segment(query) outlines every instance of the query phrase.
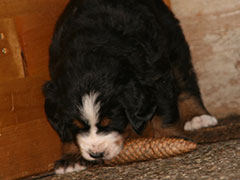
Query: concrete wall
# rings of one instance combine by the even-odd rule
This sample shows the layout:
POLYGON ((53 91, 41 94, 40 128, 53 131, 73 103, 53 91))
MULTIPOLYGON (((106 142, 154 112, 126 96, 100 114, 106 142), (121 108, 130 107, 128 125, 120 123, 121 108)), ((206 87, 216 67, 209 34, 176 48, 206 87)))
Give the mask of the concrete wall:
POLYGON ((222 117, 234 113, 240 114, 240 0, 171 0, 172 9, 176 16, 180 20, 191 49, 193 59, 193 63, 199 79, 200 88, 203 96, 204 102, 210 112, 218 117, 222 117))

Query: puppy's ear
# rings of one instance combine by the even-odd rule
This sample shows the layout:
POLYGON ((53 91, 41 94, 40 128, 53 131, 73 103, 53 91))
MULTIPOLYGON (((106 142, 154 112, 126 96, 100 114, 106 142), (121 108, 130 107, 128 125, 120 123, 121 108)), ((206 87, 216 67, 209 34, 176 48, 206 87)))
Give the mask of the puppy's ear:
POLYGON ((72 133, 71 132, 66 122, 68 121, 63 117, 65 116, 61 113, 62 111, 60 106, 61 104, 59 98, 57 94, 57 89, 55 85, 52 82, 48 81, 43 86, 43 93, 45 97, 45 106, 44 104, 45 111, 47 118, 51 125, 56 131, 60 137, 62 141, 66 142, 67 141, 72 141, 73 139, 72 133))
POLYGON ((156 110, 156 106, 152 97, 152 94, 149 94, 147 88, 141 86, 135 82, 131 81, 126 87, 125 91, 123 93, 123 97, 121 97, 121 102, 124 108, 125 108, 125 112, 130 123, 135 131, 140 135, 142 131, 146 125, 147 122, 152 119, 153 116, 156 110))

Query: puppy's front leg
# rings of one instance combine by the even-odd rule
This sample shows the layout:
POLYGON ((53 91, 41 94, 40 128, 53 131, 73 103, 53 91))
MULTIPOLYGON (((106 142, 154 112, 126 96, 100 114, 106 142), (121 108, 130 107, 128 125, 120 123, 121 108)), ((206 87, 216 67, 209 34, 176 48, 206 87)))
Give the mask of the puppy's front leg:
POLYGON ((69 142, 67 143, 63 143, 63 155, 61 159, 55 162, 54 169, 56 174, 62 174, 74 172, 78 172, 86 169, 87 168, 95 165, 99 163, 96 161, 88 161, 83 158, 80 153, 78 146, 73 142, 69 142))

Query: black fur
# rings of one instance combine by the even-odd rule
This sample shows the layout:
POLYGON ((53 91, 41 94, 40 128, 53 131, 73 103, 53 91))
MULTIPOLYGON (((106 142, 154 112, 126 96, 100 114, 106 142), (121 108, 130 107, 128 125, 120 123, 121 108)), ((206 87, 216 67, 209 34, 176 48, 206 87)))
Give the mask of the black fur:
POLYGON ((175 123, 179 118, 177 103, 177 99, 180 93, 187 92, 197 97, 201 103, 201 98, 194 71, 192 66, 189 48, 178 21, 173 14, 161 0, 72 0, 67 7, 57 23, 54 35, 50 49, 50 72, 51 80, 44 85, 44 93, 46 98, 45 107, 47 116, 50 122, 59 134, 63 141, 71 141, 75 139, 75 135, 83 131, 87 131, 89 127, 85 123, 85 129, 79 129, 73 123, 73 119, 81 120, 77 106, 81 105, 82 96, 92 91, 101 93, 98 100, 101 104, 100 115, 100 119, 107 117, 113 121, 108 127, 99 127, 99 131, 117 131, 122 133, 129 122, 136 132, 140 134, 147 122, 155 115, 159 115, 164 118, 164 123, 175 123))

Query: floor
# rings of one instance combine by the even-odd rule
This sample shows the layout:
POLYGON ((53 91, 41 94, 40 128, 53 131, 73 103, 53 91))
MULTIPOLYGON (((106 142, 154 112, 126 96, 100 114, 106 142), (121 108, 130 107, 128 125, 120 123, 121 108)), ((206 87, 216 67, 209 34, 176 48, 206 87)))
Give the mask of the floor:
POLYGON ((159 179, 166 180, 198 179, 207 180, 212 179, 231 180, 240 179, 240 140, 232 140, 230 141, 222 142, 211 144, 203 145, 199 145, 196 151, 180 156, 170 158, 132 164, 128 165, 112 167, 103 167, 90 169, 77 173, 73 173, 59 176, 55 175, 47 177, 40 178, 46 180, 76 180, 80 179, 89 180, 129 180, 127 179, 136 180, 155 180, 159 179))

